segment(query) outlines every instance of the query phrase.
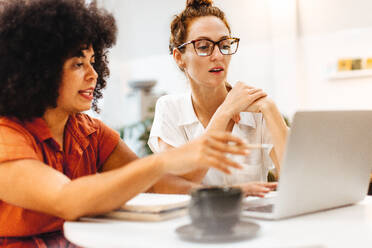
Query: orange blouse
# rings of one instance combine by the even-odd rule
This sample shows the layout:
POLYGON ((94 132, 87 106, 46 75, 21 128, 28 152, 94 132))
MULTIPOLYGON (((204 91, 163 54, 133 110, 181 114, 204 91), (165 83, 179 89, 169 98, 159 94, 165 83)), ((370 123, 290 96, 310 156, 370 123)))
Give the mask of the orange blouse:
MULTIPOLYGON (((20 159, 36 159, 44 162, 46 166, 50 166, 64 174, 72 180, 79 177, 97 173, 118 143, 119 137, 118 133, 108 127, 103 123, 84 114, 76 114, 70 116, 66 125, 64 136, 64 149, 53 139, 50 131, 45 121, 41 118, 37 118, 30 122, 21 122, 14 118, 0 117, 0 163, 20 159)), ((0 200, 0 237, 22 237, 34 235, 61 230, 64 220, 47 214, 18 207, 0 200)))

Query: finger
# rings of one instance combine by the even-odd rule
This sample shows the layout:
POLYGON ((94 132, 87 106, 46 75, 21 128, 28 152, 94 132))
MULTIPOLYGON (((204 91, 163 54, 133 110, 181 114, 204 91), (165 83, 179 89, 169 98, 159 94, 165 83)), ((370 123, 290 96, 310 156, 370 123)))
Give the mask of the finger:
POLYGON ((255 95, 254 98, 250 99, 251 101, 247 108, 246 107, 245 111, 250 112, 254 112, 259 111, 260 107, 261 101, 262 100, 266 98, 266 95, 261 96, 257 95, 255 95))
POLYGON ((258 193, 256 194, 251 195, 253 196, 260 197, 260 198, 264 198, 265 196, 266 195, 262 193, 258 193))
POLYGON ((255 189, 257 193, 267 193, 271 191, 269 188, 263 186, 259 186, 255 189))
POLYGON ((257 91, 259 92, 255 92, 251 94, 250 95, 251 99, 253 99, 253 102, 257 101, 262 98, 267 96, 267 93, 266 93, 262 91, 257 91))
POLYGON ((244 192, 244 196, 247 196, 245 197, 249 196, 253 196, 262 198, 265 197, 266 194, 264 193, 250 192, 244 192))
POLYGON ((225 142, 225 143, 229 142, 233 142, 237 144, 237 145, 241 145, 244 146, 245 144, 245 142, 241 139, 233 135, 229 132, 219 131, 211 131, 207 133, 209 134, 208 135, 213 138, 219 141, 225 142))
POLYGON ((249 195, 256 194, 261 194, 270 192, 270 189, 262 185, 265 183, 257 182, 250 182, 248 183, 242 184, 240 185, 245 192, 251 194, 249 195))
POLYGON ((221 163, 218 159, 211 157, 209 157, 205 159, 206 161, 206 163, 205 163, 208 167, 212 167, 217 169, 224 173, 229 174, 231 174, 231 172, 228 168, 228 167, 223 165, 223 163, 221 163))
POLYGON ((263 193, 257 192, 244 191, 243 189, 244 196, 250 196, 261 197, 261 198, 265 196, 267 194, 263 193))
POLYGON ((259 104, 260 102, 261 101, 267 97, 267 95, 260 97, 255 100, 254 101, 251 105, 255 104, 259 104))
POLYGON ((265 195, 266 194, 270 192, 270 190, 264 187, 254 187, 254 189, 246 189, 245 193, 247 194, 245 195, 255 196, 264 197, 265 195))
POLYGON ((246 155, 250 154, 250 150, 245 146, 247 145, 238 145, 228 144, 217 141, 211 141, 209 145, 210 148, 218 151, 223 153, 227 153, 241 155, 246 155))
POLYGON ((248 88, 247 91, 248 94, 251 95, 256 93, 263 92, 263 90, 258 88, 248 88))
POLYGON ((252 182, 254 183, 261 186, 271 189, 273 189, 277 188, 277 182, 252 182))
POLYGON ((226 157, 223 153, 216 151, 212 149, 208 149, 207 152, 208 156, 211 156, 219 161, 226 166, 231 167, 233 167, 237 169, 242 169, 243 167, 238 163, 226 157))
POLYGON ((265 185, 264 186, 272 190, 277 188, 277 183, 275 182, 271 182, 269 183, 265 183, 265 185))
POLYGON ((266 186, 262 186, 258 184, 252 184, 254 185, 250 185, 250 186, 246 188, 252 192, 261 193, 267 193, 271 190, 270 189, 265 187, 266 186))

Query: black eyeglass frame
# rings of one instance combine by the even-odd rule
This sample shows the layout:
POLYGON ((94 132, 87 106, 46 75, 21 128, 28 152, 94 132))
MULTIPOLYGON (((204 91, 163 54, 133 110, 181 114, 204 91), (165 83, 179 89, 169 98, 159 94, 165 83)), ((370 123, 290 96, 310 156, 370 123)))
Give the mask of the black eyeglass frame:
POLYGON ((215 41, 205 38, 197 39, 186 42, 177 47, 177 49, 181 49, 185 47, 185 46, 189 44, 193 44, 193 45, 195 52, 198 56, 205 57, 210 56, 213 52, 216 44, 219 50, 222 55, 232 55, 236 53, 238 49, 239 45, 240 38, 234 37, 226 37, 221 39, 220 40, 215 42, 215 41), (199 55, 197 51, 195 46, 195 42, 202 41, 200 40, 205 40, 209 41, 213 43, 213 49, 211 49, 211 53, 207 55, 199 55), (222 53, 221 48, 220 48, 219 44, 222 40, 223 41, 228 39, 232 39, 236 40, 237 44, 237 46, 235 52, 230 54, 226 54, 222 53))

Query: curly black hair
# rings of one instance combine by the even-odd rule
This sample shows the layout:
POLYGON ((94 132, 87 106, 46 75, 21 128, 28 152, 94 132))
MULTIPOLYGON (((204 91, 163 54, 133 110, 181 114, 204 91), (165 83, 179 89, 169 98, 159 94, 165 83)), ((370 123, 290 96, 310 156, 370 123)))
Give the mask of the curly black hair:
POLYGON ((56 108, 59 88, 61 81, 63 64, 67 59, 75 56, 92 44, 95 54, 95 62, 94 67, 98 75, 97 84, 93 94, 94 98, 92 108, 98 113, 97 100, 102 97, 102 90, 106 85, 106 79, 109 74, 107 56, 107 49, 113 46, 116 41, 117 28, 114 17, 104 9, 98 8, 95 1, 87 5, 84 0, 14 0, 10 1, 0 1, 0 116, 16 117, 21 120, 30 120, 36 117, 41 117, 48 108, 56 108))

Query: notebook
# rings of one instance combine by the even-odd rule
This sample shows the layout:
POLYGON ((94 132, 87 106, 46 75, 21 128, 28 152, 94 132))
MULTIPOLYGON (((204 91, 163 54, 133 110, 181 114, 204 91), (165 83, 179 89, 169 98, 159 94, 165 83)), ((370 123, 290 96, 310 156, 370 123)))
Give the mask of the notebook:
POLYGON ((159 221, 182 216, 186 214, 189 201, 190 201, 190 195, 172 194, 163 194, 145 193, 141 193, 129 201, 119 209, 110 212, 103 215, 105 217, 117 219, 145 221, 159 221))
POLYGON ((372 111, 309 111, 305 112, 296 112, 287 142, 286 150, 281 169, 276 196, 252 201, 244 201, 243 216, 271 219, 280 219, 312 212, 353 204, 363 199, 367 193, 372 165, 372 111))

